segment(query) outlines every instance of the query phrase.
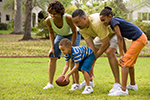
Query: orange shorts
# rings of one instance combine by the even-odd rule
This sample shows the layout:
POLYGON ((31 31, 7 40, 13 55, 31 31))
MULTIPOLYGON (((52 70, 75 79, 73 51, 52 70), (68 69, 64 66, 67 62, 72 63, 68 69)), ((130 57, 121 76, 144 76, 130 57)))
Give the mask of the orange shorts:
POLYGON ((121 64, 121 66, 128 67, 134 67, 134 65, 136 62, 138 56, 143 47, 147 44, 148 41, 146 36, 147 35, 143 34, 137 39, 138 40, 132 41, 132 43, 127 51, 122 59, 124 62, 125 63, 121 64))

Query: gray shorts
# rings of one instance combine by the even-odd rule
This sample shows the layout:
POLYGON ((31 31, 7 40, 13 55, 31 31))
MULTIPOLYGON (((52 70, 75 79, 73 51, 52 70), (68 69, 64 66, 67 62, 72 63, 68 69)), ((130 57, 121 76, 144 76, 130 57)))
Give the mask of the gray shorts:
MULTIPOLYGON (((117 35, 116 34, 110 38, 110 46, 109 47, 116 49, 118 52, 119 47, 118 46, 117 35)), ((93 41, 95 46, 95 48, 99 49, 102 43, 102 42, 99 37, 95 37, 93 41)))

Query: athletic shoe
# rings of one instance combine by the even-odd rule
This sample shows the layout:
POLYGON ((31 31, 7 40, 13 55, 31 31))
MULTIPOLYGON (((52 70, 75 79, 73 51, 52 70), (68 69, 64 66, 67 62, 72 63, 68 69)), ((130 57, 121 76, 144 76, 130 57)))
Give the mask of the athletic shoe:
MULTIPOLYGON (((81 84, 80 82, 81 89, 82 88, 86 86, 86 82, 84 80, 81 84)), ((91 81, 90 82, 90 86, 94 87, 95 85, 94 84, 94 80, 93 80, 91 81)))
POLYGON ((121 86, 119 83, 115 83, 114 85, 113 83, 113 88, 108 92, 111 93, 115 92, 118 88, 118 87, 122 87, 121 86))
POLYGON ((93 92, 92 86, 85 86, 85 88, 83 92, 81 93, 84 94, 89 94, 93 92))
POLYGON ((48 83, 43 89, 54 88, 52 84, 48 83))
POLYGON ((71 88, 71 89, 68 90, 74 90, 72 91, 82 89, 80 85, 81 84, 73 84, 71 88))
POLYGON ((126 91, 123 91, 119 86, 118 90, 115 91, 115 92, 107 94, 110 96, 119 96, 124 95, 128 95, 128 90, 126 88, 126 91))
POLYGON ((137 91, 138 90, 138 86, 135 84, 136 85, 131 85, 129 82, 129 86, 128 84, 127 89, 131 89, 137 91))

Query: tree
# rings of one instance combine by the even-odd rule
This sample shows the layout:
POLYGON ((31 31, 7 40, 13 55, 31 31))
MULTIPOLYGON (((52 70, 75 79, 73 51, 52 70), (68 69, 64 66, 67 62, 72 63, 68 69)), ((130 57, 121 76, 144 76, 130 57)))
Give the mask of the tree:
POLYGON ((114 14, 114 16, 119 17, 126 19, 127 17, 128 10, 127 10, 124 2, 122 1, 124 0, 109 0, 107 1, 105 6, 110 6, 111 7, 114 14))
POLYGON ((32 6, 32 0, 27 0, 26 3, 26 9, 25 16, 26 14, 25 21, 25 30, 23 38, 20 40, 28 40, 33 39, 31 36, 31 20, 32 6))
POLYGON ((9 34, 23 34, 24 32, 22 26, 22 0, 15 0, 15 4, 14 2, 15 6, 14 7, 15 15, 14 26, 13 31, 9 34))

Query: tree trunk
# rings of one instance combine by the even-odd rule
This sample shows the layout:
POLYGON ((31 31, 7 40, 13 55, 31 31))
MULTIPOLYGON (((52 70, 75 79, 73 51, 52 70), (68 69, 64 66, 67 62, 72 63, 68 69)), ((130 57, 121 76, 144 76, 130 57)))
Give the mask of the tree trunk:
POLYGON ((15 14, 14 27, 13 32, 9 33, 12 34, 23 34, 24 32, 22 26, 22 0, 15 0, 15 7, 14 5, 15 14))
POLYGON ((20 40, 28 40, 33 39, 31 36, 31 20, 32 6, 32 0, 27 0, 26 5, 26 12, 25 25, 25 30, 23 38, 20 40))

